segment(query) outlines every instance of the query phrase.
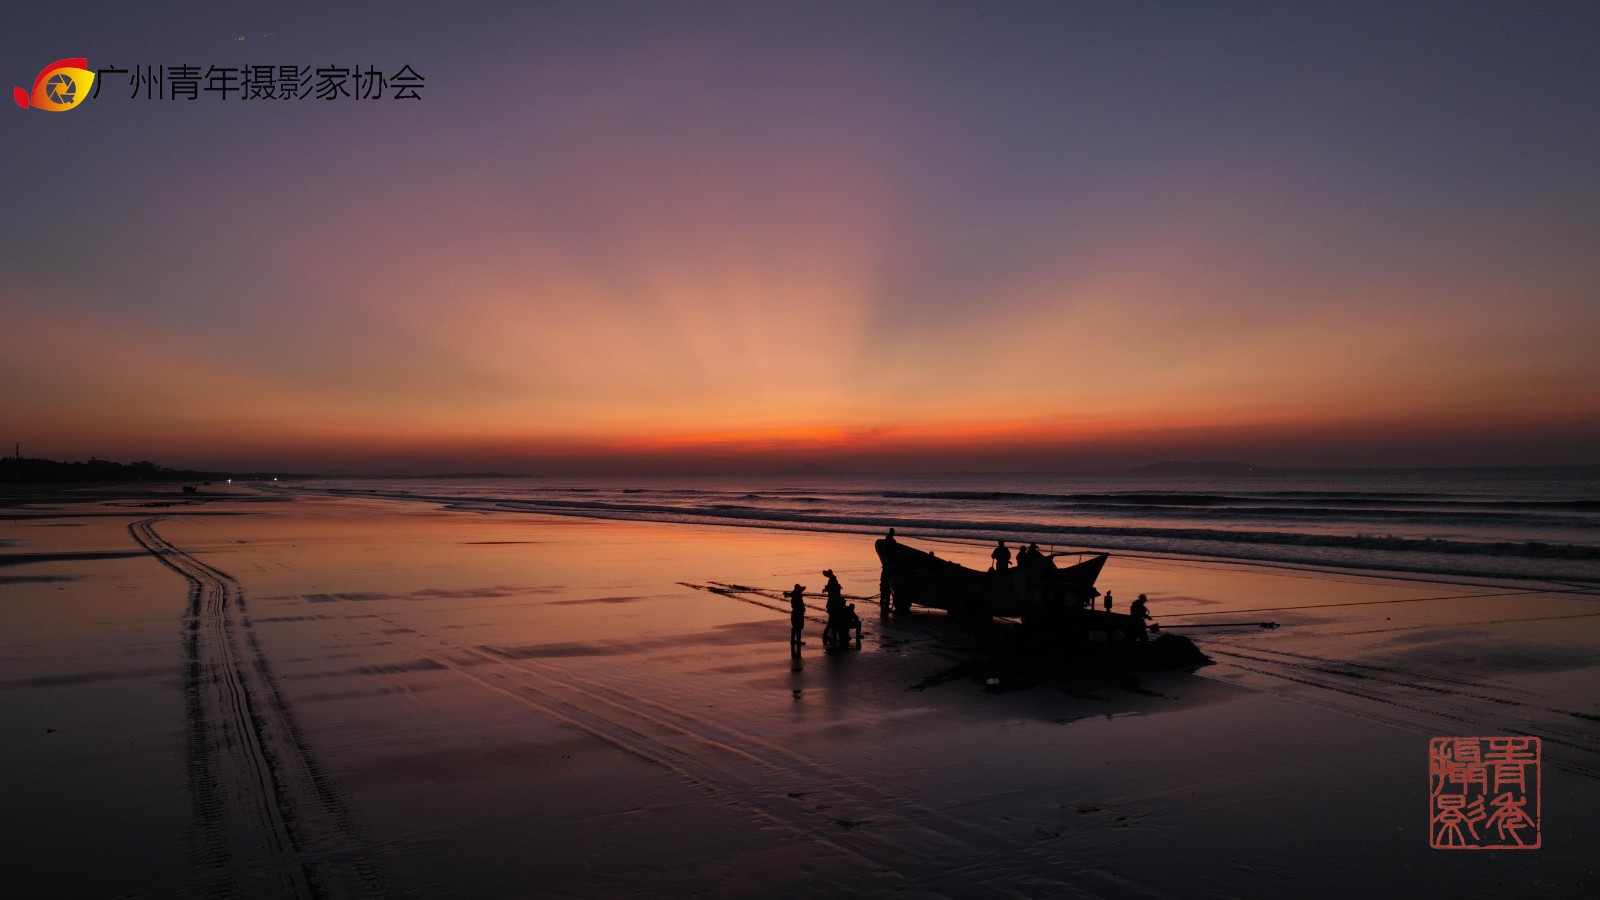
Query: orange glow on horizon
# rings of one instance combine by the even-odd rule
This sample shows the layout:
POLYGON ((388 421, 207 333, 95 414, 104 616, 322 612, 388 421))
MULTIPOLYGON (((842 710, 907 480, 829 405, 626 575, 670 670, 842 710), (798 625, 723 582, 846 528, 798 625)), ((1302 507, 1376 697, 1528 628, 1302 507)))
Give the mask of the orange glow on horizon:
MULTIPOLYGON (((733 460, 872 459, 889 466, 896 457, 952 460, 1027 456, 1042 461, 1082 454, 1170 454, 1227 440, 1312 447, 1350 441, 1435 440, 1451 435, 1545 433, 1566 423, 1600 421, 1600 397, 1567 388, 1594 367, 1567 354, 1549 354, 1530 366, 1527 347, 1561 346, 1510 326, 1488 345, 1466 324, 1402 329, 1372 331, 1332 315, 1284 319, 1227 343, 1196 339, 1192 329, 1161 332, 1062 355, 1057 335, 1095 308, 1105 335, 1154 327, 1131 289, 1106 294, 1121 301, 1066 306, 1035 329, 969 323, 960 339, 937 327, 872 338, 865 318, 854 318, 856 337, 818 338, 799 361, 778 342, 740 350, 741 359, 723 361, 715 340, 693 351, 650 343, 657 321, 640 328, 565 318, 567 329, 531 329, 514 304, 474 305, 452 321, 476 324, 444 335, 440 349, 430 349, 419 318, 407 354, 392 355, 393 344, 354 345, 347 360, 323 360, 300 377, 267 376, 220 346, 190 339, 183 328, 110 317, 63 319, 50 311, 75 299, 41 286, 24 290, 11 319, 32 340, 12 347, 7 364, 31 390, 11 400, 14 418, 50 439, 28 443, 66 457, 257 459, 360 462, 391 456, 450 467, 448 460, 491 460, 506 470, 547 460, 733 460), (939 364, 962 339, 990 367, 976 370, 939 364), (621 341, 627 352, 601 356, 589 349, 604 340, 621 341), (1468 355, 1472 366, 1443 367, 1439 358, 1468 355), (539 341, 527 369, 520 338, 539 341), (74 365, 61 368, 59 347, 75 347, 74 365), (488 335, 473 355, 472 333, 488 335)), ((719 312, 707 307, 687 329, 714 329, 719 312)))

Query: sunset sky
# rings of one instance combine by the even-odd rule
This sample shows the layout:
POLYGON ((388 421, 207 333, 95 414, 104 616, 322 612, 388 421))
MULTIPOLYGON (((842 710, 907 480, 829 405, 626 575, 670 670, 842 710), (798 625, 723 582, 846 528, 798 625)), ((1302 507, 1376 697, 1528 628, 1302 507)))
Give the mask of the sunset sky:
POLYGON ((1600 450, 1600 3, 584 3, 544 4, 12 4, 0 33, 4 78, 24 89, 54 59, 84 55, 90 66, 410 66, 426 79, 420 100, 131 100, 127 74, 102 77, 100 95, 67 112, 0 109, 0 439, 31 457, 149 459, 168 465, 302 470, 775 471, 809 461, 842 471, 1027 471, 1126 467, 1164 459, 1236 459, 1269 466, 1596 464, 1600 450))

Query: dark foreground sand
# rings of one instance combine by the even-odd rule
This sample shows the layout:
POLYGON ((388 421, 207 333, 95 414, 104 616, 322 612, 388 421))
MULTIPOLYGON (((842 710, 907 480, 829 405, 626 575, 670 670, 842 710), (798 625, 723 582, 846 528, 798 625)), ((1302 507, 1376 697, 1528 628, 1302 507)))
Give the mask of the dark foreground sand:
POLYGON ((780 591, 833 567, 852 595, 877 590, 869 538, 459 512, 392 503, 280 497, 243 490, 197 502, 162 489, 144 496, 38 497, 0 509, 0 745, 6 896, 35 897, 1028 896, 1175 897, 1596 896, 1600 809, 1600 597, 1554 585, 1431 582, 1114 556, 1101 582, 1125 603, 1144 590, 1164 623, 1275 620, 1284 626, 1193 632, 1217 664, 1193 673, 1134 674, 1015 663, 1002 637, 969 638, 932 613, 884 622, 863 602, 867 631, 862 653, 825 658, 817 619, 801 660, 791 661, 780 591), (1542 849, 1442 852, 1428 848, 1428 739, 1507 734, 1544 738, 1542 849))

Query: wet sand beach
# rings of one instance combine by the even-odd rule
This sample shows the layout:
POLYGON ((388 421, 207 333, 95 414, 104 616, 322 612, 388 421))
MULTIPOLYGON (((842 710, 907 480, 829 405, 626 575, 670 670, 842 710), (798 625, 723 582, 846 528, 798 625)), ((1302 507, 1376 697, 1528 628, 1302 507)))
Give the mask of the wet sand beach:
MULTIPOLYGON (((1125 604, 1143 591, 1162 625, 1247 623, 1186 631, 1216 663, 1196 671, 1154 672, 1017 661, 1009 628, 974 637, 932 612, 882 620, 872 600, 879 577, 870 536, 570 518, 211 486, 195 497, 168 488, 28 496, 0 508, 0 735, 9 890, 22 897, 396 897, 665 896, 1104 897, 1593 896, 1600 881, 1592 848, 1600 827, 1600 599, 1593 588, 1484 579, 1417 578, 1114 554, 1099 583, 1125 604), (1542 846, 1537 850, 1443 851, 1428 847, 1428 747, 1432 737, 1534 735, 1543 739, 1542 846), (866 622, 861 653, 825 656, 820 645, 822 568, 834 569, 866 622), (790 657, 785 591, 800 582, 814 605, 801 657, 790 657)), ((948 548, 940 553, 977 564, 983 551, 948 548)))

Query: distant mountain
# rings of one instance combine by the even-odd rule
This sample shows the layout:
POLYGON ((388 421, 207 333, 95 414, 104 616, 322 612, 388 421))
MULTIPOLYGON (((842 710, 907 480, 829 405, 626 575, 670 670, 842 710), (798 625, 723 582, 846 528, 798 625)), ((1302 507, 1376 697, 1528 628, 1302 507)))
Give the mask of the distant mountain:
POLYGON ((833 474, 831 471, 815 463, 806 463, 779 473, 782 475, 789 476, 829 475, 833 474))
POLYGON ((484 479, 526 479, 535 477, 527 474, 509 473, 493 471, 473 472, 420 472, 405 470, 407 471, 333 471, 317 476, 345 480, 461 480, 484 479))
POLYGON ((1188 461, 1163 461, 1134 468, 1129 471, 1134 474, 1161 475, 1244 475, 1259 474, 1267 471, 1262 467, 1235 462, 1206 461, 1202 462, 1188 461))

